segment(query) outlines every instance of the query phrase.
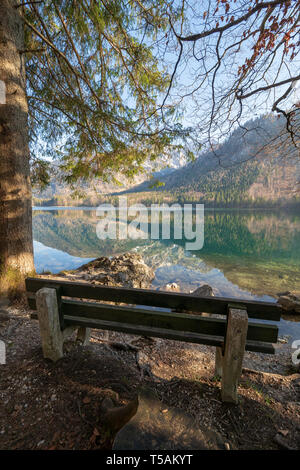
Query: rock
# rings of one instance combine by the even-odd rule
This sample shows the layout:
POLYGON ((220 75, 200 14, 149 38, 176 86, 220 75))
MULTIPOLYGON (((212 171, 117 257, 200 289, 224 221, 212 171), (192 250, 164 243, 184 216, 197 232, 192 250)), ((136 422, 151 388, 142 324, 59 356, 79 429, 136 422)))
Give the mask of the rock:
POLYGON ((207 284, 205 284, 199 287, 194 291, 191 294, 195 296, 204 297, 214 296, 214 295, 212 287, 207 284))
POLYGON ((160 401, 152 390, 144 389, 139 393, 139 403, 137 411, 133 417, 116 435, 113 446, 113 450, 209 450, 224 450, 224 444, 219 434, 206 428, 202 429, 196 425, 194 418, 186 413, 182 410, 166 406, 160 401))
MULTIPOLYGON (((213 290, 212 287, 207 284, 204 284, 189 294, 200 297, 205 297, 214 296, 213 290)), ((176 312, 194 314, 199 315, 199 313, 194 312, 183 309, 177 309, 176 312)), ((200 313, 200 315, 205 316, 210 316, 210 314, 208 313, 200 313)))
POLYGON ((289 295, 290 293, 290 291, 285 291, 281 293, 278 293, 276 294, 278 297, 283 296, 289 295))
POLYGON ((279 337, 277 341, 279 342, 277 343, 287 344, 289 341, 290 336, 284 335, 286 336, 279 337))
POLYGON ((154 271, 146 265, 141 256, 137 253, 124 253, 124 254, 110 258, 106 257, 100 257, 80 267, 76 270, 69 273, 64 271, 64 276, 73 281, 77 280, 79 281, 83 279, 94 284, 99 284, 111 286, 120 286, 136 288, 149 288, 155 276, 154 271))
POLYGON ((281 294, 277 294, 279 295, 277 302, 278 303, 282 306, 283 310, 287 311, 287 312, 292 314, 293 313, 300 314, 300 297, 299 297, 295 295, 290 292, 285 292, 281 294))
POLYGON ((163 286, 158 289, 160 291, 167 291, 176 292, 180 292, 180 288, 178 284, 174 282, 173 283, 167 284, 163 286))

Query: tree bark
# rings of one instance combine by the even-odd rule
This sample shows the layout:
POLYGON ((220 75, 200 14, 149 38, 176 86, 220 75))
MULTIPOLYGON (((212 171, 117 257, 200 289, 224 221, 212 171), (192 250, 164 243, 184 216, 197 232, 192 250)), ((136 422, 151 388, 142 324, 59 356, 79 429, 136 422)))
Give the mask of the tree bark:
POLYGON ((32 233, 32 207, 29 160, 28 131, 28 108, 26 92, 26 80, 24 54, 19 52, 24 49, 24 28, 20 8, 15 8, 17 0, 0 0, 0 83, 2 92, 0 96, 0 274, 6 273, 7 269, 12 268, 24 274, 34 271, 32 233))

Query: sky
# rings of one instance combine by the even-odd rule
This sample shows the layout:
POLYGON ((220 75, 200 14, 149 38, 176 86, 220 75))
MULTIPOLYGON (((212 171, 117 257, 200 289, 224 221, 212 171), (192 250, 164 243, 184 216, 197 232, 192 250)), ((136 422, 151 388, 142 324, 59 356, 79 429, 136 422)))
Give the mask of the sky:
MULTIPOLYGON (((222 101, 232 83, 236 80, 238 67, 251 55, 251 48, 254 42, 251 38, 243 43, 238 53, 231 54, 232 48, 218 68, 214 77, 213 70, 205 76, 207 71, 217 63, 217 48, 218 35, 214 35, 194 43, 188 42, 183 43, 183 52, 166 105, 177 103, 178 111, 174 117, 174 122, 180 122, 185 126, 195 127, 194 136, 204 150, 208 147, 208 137, 211 143, 221 143, 237 125, 236 118, 240 110, 238 102, 232 103, 232 96, 227 100, 222 101), (228 113, 229 106, 232 106, 232 112, 228 113), (213 99, 216 104, 213 109, 213 99)), ((203 18, 203 13, 212 5, 216 4, 216 0, 190 0, 185 2, 187 20, 183 26, 182 35, 194 34, 214 26, 214 18, 209 25, 203 18)), ((271 112, 273 103, 290 85, 285 85, 272 90, 270 93, 257 94, 244 102, 244 110, 239 121, 242 124, 263 114, 271 112)), ((243 92, 271 83, 278 72, 277 82, 299 73, 300 63, 298 57, 292 62, 286 59, 281 63, 281 58, 279 53, 275 58, 268 72, 262 78, 262 73, 253 76, 253 85, 243 92)), ((179 53, 180 46, 174 35, 170 36, 167 48, 164 36, 166 32, 162 31, 153 47, 153 52, 160 59, 161 67, 166 67, 171 75, 179 53)), ((245 23, 223 34, 218 52, 221 56, 225 49, 242 36, 245 29, 245 23)), ((294 90, 282 106, 286 110, 290 109, 293 104, 300 99, 300 86, 298 81, 294 90)), ((245 7, 247 12, 249 0, 237 0, 233 8, 245 7)), ((179 21, 173 25, 175 31, 180 32, 181 25, 179 21)), ((216 20, 224 13, 221 4, 216 20)), ((129 104, 134 103, 128 92, 126 98, 129 104)), ((163 94, 160 98, 160 103, 165 99, 163 94)), ((150 38, 146 43, 150 45, 150 38)), ((182 5, 179 0, 177 4, 182 5)))
MULTIPOLYGON (((181 104, 184 114, 182 121, 185 125, 196 126, 201 132, 207 122, 207 117, 211 115, 213 97, 212 90, 213 73, 211 73, 198 90, 192 93, 199 85, 206 71, 210 69, 217 61, 216 47, 219 35, 214 35, 194 43, 188 42, 183 44, 183 54, 176 73, 173 87, 170 92, 170 98, 167 102, 177 102, 181 104), (200 60, 205 53, 205 60, 200 60), (184 100, 180 98, 185 95, 184 100)), ((238 53, 234 54, 227 54, 216 73, 214 85, 214 98, 216 102, 222 98, 237 77, 237 70, 252 53, 253 39, 251 38, 242 44, 238 53)), ((273 83, 275 76, 277 83, 292 76, 299 75, 300 63, 298 56, 291 62, 288 57, 281 58, 282 47, 280 47, 268 71, 264 74, 265 66, 255 77, 253 73, 253 85, 244 91, 244 94, 259 87, 273 83)), ((241 123, 272 111, 273 103, 283 94, 290 84, 275 88, 270 92, 259 93, 244 101, 244 112, 240 119, 241 123)), ((208 3, 217 4, 206 0, 202 2, 194 0, 184 3, 188 6, 186 12, 188 20, 184 29, 184 35, 195 34, 211 28, 203 23, 203 13, 208 7, 208 3)), ((222 134, 227 134, 228 124, 222 117, 232 100, 228 100, 214 117, 215 125, 212 126, 212 139, 222 139, 222 134)), ((219 49, 219 55, 242 35, 245 30, 245 21, 241 25, 223 34, 219 49)), ((169 52, 163 56, 165 63, 172 74, 178 56, 180 47, 178 43, 173 40, 169 47, 169 52)), ((300 100, 300 85, 299 80, 290 96, 280 104, 284 110, 289 110, 295 102, 300 100)), ((232 117, 239 112, 239 104, 235 103, 232 109, 232 117)), ((236 3, 236 8, 244 4, 248 7, 250 2, 241 0, 236 3)), ((179 33, 179 24, 173 27, 179 33)), ((220 16, 223 12, 220 7, 220 16)))

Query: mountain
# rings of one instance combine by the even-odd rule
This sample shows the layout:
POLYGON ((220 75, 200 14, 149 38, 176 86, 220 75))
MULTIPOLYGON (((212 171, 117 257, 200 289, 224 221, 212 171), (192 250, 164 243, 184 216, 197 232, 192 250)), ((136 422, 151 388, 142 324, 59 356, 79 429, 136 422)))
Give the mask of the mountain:
POLYGON ((138 185, 146 181, 146 189, 149 185, 149 181, 155 181, 166 177, 186 163, 186 160, 182 152, 178 151, 171 155, 163 155, 154 162, 146 161, 143 167, 144 171, 136 176, 131 180, 126 179, 123 175, 119 174, 115 175, 115 179, 120 183, 117 185, 115 181, 107 182, 100 180, 95 180, 88 182, 82 182, 78 185, 75 193, 67 184, 62 182, 57 179, 53 179, 47 188, 42 191, 38 189, 33 189, 33 199, 34 205, 68 205, 81 204, 95 206, 103 196, 111 194, 118 194, 138 185))
POLYGON ((284 119, 264 116, 253 120, 234 130, 224 142, 212 151, 205 151, 194 161, 187 164, 179 151, 172 156, 163 156, 156 162, 146 162, 143 174, 138 175, 133 181, 129 181, 116 174, 116 179, 120 179, 120 185, 96 180, 79 184, 75 195, 67 185, 53 180, 49 187, 43 192, 34 191, 34 205, 83 205, 96 206, 102 202, 115 202, 114 198, 120 194, 128 194, 133 202, 143 202, 148 205, 154 202, 201 202, 210 207, 257 207, 300 206, 300 160, 299 149, 287 137, 284 119))
MULTIPOLYGON (((213 151, 204 152, 193 162, 159 178, 155 190, 177 194, 178 200, 200 200, 211 205, 238 205, 242 203, 281 203, 296 201, 300 202, 300 158, 299 151, 286 137, 284 120, 268 116, 265 116, 248 122, 241 128, 236 129, 223 144, 213 151)), ((153 191, 153 181, 149 181, 132 188, 127 192, 153 191)))

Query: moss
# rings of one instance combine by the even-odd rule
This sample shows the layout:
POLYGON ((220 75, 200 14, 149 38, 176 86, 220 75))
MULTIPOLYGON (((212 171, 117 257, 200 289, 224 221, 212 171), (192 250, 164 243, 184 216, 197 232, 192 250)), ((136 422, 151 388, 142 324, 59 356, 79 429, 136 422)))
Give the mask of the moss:
POLYGON ((25 277, 33 277, 37 274, 35 272, 29 273, 25 275, 18 270, 13 268, 7 268, 4 272, 0 273, 0 296, 8 297, 11 300, 15 300, 22 299, 25 295, 26 290, 25 283, 25 277))

